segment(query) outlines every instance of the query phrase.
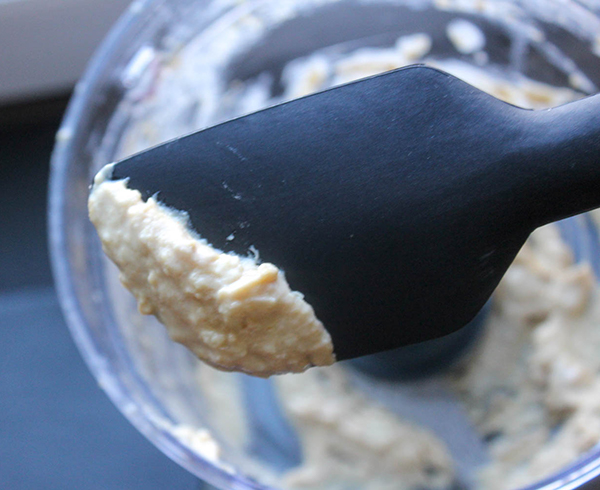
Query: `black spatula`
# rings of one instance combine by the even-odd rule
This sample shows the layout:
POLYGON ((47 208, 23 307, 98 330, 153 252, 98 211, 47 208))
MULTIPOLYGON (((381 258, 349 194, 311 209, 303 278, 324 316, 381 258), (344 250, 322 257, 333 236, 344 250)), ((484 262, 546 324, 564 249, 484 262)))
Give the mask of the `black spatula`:
POLYGON ((332 336, 338 361, 443 336, 464 326, 484 305, 531 231, 541 225, 600 206, 600 97, 592 97, 549 110, 531 111, 508 105, 441 71, 422 66, 413 66, 353 83, 267 109, 161 145, 116 164, 111 179, 129 179, 128 187, 140 190, 145 198, 157 193, 159 200, 174 208, 188 212, 194 229, 216 248, 244 255, 254 246, 262 259, 282 268, 292 289, 302 292, 332 336))

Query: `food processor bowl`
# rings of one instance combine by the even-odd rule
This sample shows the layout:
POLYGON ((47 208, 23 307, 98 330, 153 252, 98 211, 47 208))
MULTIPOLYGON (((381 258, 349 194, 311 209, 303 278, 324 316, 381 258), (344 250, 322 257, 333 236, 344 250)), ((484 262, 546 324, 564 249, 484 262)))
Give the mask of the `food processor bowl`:
MULTIPOLYGON (((170 341, 163 327, 153 318, 140 316, 134 300, 119 283, 117 269, 104 257, 98 238, 87 216, 87 196, 94 175, 103 165, 148 146, 257 109, 284 98, 292 61, 317 55, 338 58, 350 52, 391 46, 404 36, 426 33, 431 41, 431 56, 437 60, 456 59, 478 66, 505 69, 551 85, 593 94, 600 85, 600 16, 595 2, 556 1, 412 0, 137 0, 129 7, 96 54, 78 85, 56 139, 51 171, 49 207, 50 243, 56 285, 67 323, 84 358, 99 383, 123 414, 154 444, 176 462, 206 482, 222 489, 281 488, 282 476, 303 463, 302 436, 283 408, 274 382, 205 370, 184 347, 170 341), (447 25, 454 19, 466 20, 485 34, 485 49, 460 51, 448 40, 447 25)), ((386 384, 347 368, 357 390, 412 422, 423 425, 446 444, 458 470, 453 488, 478 488, 473 472, 489 458, 483 435, 478 434, 442 380, 430 378, 386 384)), ((590 489, 600 484, 600 448, 596 445, 559 471, 531 484, 528 489, 590 489)), ((585 214, 562 222, 559 229, 579 262, 589 262, 600 274, 597 221, 585 214)))

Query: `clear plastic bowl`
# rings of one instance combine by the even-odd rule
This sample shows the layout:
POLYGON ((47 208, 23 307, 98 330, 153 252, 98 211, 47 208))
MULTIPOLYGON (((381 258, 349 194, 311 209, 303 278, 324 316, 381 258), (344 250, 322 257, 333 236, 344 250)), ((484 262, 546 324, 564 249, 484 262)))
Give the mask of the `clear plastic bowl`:
MULTIPOLYGON (((263 429, 253 431, 249 446, 237 448, 213 426, 195 372, 197 361, 182 347, 170 342, 163 328, 152 319, 139 316, 133 300, 119 284, 115 270, 104 258, 95 232, 87 217, 87 196, 92 177, 99 168, 123 153, 122 130, 136 115, 136 102, 152 88, 152 77, 159 68, 174 61, 179 50, 201 34, 200 49, 216 49, 229 32, 230 26, 251 13, 266 25, 267 38, 250 36, 243 54, 236 55, 223 72, 226 79, 245 79, 266 71, 278 77, 285 62, 329 46, 388 46, 400 35, 424 31, 432 35, 438 56, 456 56, 444 40, 444 26, 455 16, 472 20, 487 33, 489 58, 496 64, 512 67, 535 79, 561 86, 575 81, 581 89, 592 92, 600 83, 600 61, 593 52, 600 34, 600 20, 595 2, 547 1, 454 1, 450 0, 306 1, 292 16, 289 1, 138 0, 131 5, 99 49, 78 86, 59 133, 52 161, 49 214, 51 251, 56 284, 67 322, 83 356, 101 386, 126 417, 165 454, 197 476, 218 488, 263 489, 272 481, 256 472, 256 460, 276 472, 297 463, 298 450, 285 422, 272 414, 273 396, 269 381, 245 379, 241 382, 260 397, 246 401, 251 404, 252 423, 263 429), (199 446, 176 429, 183 426, 209 428, 221 446, 220 464, 208 448, 199 446)), ((594 488, 600 485, 600 450, 597 446, 559 473, 528 488, 552 489, 594 488)), ((585 215, 561 223, 561 230, 579 260, 592 262, 597 274, 600 245, 594 221, 585 215)), ((233 115, 225 103, 209 122, 215 122, 233 115)), ((206 121, 187 122, 182 125, 186 132, 206 121)), ((174 124, 172 137, 184 130, 174 124)))

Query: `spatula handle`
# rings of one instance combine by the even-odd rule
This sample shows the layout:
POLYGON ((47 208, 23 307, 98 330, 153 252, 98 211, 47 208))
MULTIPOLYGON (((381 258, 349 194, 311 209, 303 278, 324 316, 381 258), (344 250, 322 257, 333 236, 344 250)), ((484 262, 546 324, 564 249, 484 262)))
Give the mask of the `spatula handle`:
POLYGON ((532 192, 528 199, 533 214, 540 225, 585 212, 600 206, 600 93, 568 104, 544 111, 531 111, 531 132, 521 146, 523 164, 528 169, 532 192))

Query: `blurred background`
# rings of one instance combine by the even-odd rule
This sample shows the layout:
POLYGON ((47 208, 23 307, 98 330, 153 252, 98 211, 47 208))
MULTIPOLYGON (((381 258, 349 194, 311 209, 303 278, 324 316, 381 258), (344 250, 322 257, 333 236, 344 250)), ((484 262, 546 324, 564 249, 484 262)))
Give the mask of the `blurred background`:
POLYGON ((74 86, 94 50, 128 4, 129 0, 0 0, 0 197, 0 489, 103 489, 191 489, 199 486, 195 478, 170 461, 141 436, 114 407, 97 385, 82 361, 71 339, 55 297, 46 243, 46 192, 50 157, 56 132, 74 86))

